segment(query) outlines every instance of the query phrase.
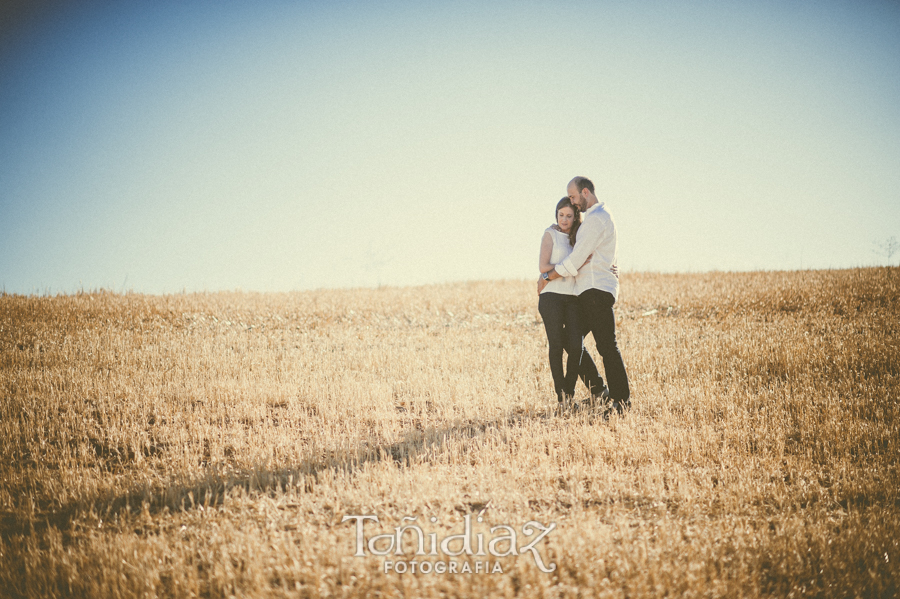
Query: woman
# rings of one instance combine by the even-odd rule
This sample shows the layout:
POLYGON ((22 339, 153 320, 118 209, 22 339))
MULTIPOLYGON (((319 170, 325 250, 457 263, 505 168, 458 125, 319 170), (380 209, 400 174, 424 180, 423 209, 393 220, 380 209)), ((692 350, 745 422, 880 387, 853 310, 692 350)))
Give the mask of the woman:
MULTIPOLYGON (((574 277, 565 277, 550 281, 541 292, 539 298, 539 312, 543 320, 549 344, 549 362, 557 399, 562 404, 569 402, 574 394, 574 389, 579 375, 590 389, 589 381, 596 381, 600 378, 595 364, 587 351, 583 351, 582 336, 578 320, 578 305, 574 290, 574 277), (564 374, 562 359, 564 349, 568 356, 564 374)), ((556 206, 556 223, 545 230, 541 244, 539 268, 542 274, 553 270, 555 265, 566 259, 574 247, 577 230, 581 223, 580 211, 571 202, 568 197, 563 197, 556 206)))

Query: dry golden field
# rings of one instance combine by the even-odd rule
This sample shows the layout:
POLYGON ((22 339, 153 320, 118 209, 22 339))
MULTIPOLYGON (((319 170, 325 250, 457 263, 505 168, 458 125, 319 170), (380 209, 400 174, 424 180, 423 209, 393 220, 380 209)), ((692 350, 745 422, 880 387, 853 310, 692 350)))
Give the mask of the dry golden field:
POLYGON ((634 408, 624 418, 556 413, 533 281, 518 281, 280 294, 225 293, 152 296, 98 292, 56 297, 0 297, 0 597, 155 597, 583 597, 740 596, 893 597, 900 591, 900 268, 858 270, 684 275, 624 274, 617 312, 619 342, 631 377, 634 408), (402 531, 401 555, 385 554, 399 526, 418 526, 426 543, 420 556, 416 529, 402 531), (472 554, 451 555, 464 547, 460 538, 468 519, 472 554), (357 556, 356 523, 364 526, 363 556, 357 556))

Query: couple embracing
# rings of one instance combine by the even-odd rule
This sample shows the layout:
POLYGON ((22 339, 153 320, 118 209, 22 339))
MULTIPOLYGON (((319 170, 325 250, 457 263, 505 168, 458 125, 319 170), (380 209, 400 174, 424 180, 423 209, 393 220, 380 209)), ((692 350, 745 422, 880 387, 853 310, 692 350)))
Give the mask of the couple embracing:
POLYGON ((561 406, 582 407, 573 401, 575 385, 580 377, 589 390, 591 406, 603 408, 604 416, 614 411, 621 415, 630 407, 630 389, 624 363, 616 343, 613 305, 618 297, 617 240, 615 223, 605 204, 598 201, 591 180, 576 176, 567 186, 567 197, 560 199, 556 209, 556 224, 546 229, 542 239, 540 257, 541 277, 538 281, 539 309, 548 338, 550 367, 556 394, 561 406), (607 388, 589 353, 583 347, 583 337, 591 332, 603 362, 608 384, 607 388), (563 371, 563 350, 567 355, 566 367, 563 371))

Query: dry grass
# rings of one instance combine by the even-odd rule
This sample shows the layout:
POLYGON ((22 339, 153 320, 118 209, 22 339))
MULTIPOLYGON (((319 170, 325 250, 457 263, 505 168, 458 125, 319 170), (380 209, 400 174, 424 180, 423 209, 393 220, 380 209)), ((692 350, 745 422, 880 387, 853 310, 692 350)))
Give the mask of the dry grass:
POLYGON ((47 298, 0 295, 0 593, 10 597, 90 596, 417 597, 895 596, 900 590, 900 420, 900 272, 896 267, 840 271, 683 275, 625 275, 618 313, 620 344, 632 379, 634 410, 622 420, 554 414, 545 340, 531 281, 282 294, 207 294, 158 297, 101 292, 47 298), (464 514, 483 516, 475 529, 487 535, 489 526, 557 523, 538 548, 544 560, 559 565, 553 573, 542 573, 528 555, 499 558, 503 574, 384 574, 382 557, 353 557, 353 528, 342 516, 375 513, 367 532, 390 532, 407 515, 441 536, 460 532, 464 514))

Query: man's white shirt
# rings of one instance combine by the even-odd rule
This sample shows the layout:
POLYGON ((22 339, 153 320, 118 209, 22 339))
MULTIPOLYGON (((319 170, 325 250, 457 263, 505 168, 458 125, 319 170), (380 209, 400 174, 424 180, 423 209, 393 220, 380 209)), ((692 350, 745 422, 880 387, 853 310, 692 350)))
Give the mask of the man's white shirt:
POLYGON ((617 263, 617 237, 615 224, 612 216, 602 201, 584 212, 583 221, 576 235, 576 244, 570 255, 555 267, 557 273, 564 277, 575 277, 574 294, 579 295, 587 289, 597 289, 608 292, 617 300, 619 286, 617 277, 611 272, 610 267, 617 263), (591 261, 578 270, 588 256, 592 256, 591 261))

